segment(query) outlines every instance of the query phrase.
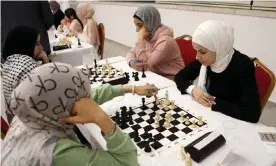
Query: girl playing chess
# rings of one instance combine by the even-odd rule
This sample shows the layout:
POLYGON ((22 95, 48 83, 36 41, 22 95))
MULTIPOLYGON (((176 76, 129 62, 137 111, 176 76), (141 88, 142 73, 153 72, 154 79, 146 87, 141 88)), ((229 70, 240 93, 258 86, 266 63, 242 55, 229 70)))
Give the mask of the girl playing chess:
POLYGON ((161 23, 161 17, 159 11, 155 7, 151 6, 144 6, 138 8, 133 17, 136 28, 136 32, 138 33, 138 36, 135 47, 131 49, 127 56, 127 62, 130 66, 136 70, 140 71, 144 68, 168 78, 173 79, 176 73, 184 67, 184 63, 181 56, 180 51, 174 37, 172 29, 166 26, 161 23))
POLYGON ((9 106, 16 115, 2 144, 2 150, 1 161, 3 165, 51 165, 64 166, 89 165, 94 166, 111 165, 115 166, 128 165, 130 166, 137 165, 137 151, 135 146, 129 136, 123 133, 110 118, 94 101, 89 98, 90 92, 90 84, 88 78, 88 74, 69 65, 61 63, 49 63, 34 69, 27 79, 23 81, 14 89, 9 106), (81 144, 75 135, 73 128, 74 124, 83 124, 85 123, 95 123, 101 129, 103 136, 107 143, 107 151, 101 150, 94 147, 90 148, 81 144))
POLYGON ((78 17, 75 10, 73 8, 69 8, 65 10, 65 19, 68 23, 68 25, 67 25, 69 28, 70 32, 75 32, 75 31, 79 33, 82 33, 84 27, 82 22, 81 21, 78 17))
POLYGON ((211 107, 212 111, 217 111, 238 119, 254 123, 258 122, 260 115, 260 106, 258 90, 255 78, 255 68, 253 63, 249 57, 241 53, 233 48, 234 40, 234 31, 233 27, 221 21, 214 20, 210 20, 204 22, 198 26, 193 35, 193 47, 197 52, 196 59, 178 73, 176 75, 175 80, 177 87, 183 95, 187 93, 193 96, 197 102, 207 107, 211 107), (192 85, 192 81, 196 79, 198 76, 199 78, 197 86, 192 85))

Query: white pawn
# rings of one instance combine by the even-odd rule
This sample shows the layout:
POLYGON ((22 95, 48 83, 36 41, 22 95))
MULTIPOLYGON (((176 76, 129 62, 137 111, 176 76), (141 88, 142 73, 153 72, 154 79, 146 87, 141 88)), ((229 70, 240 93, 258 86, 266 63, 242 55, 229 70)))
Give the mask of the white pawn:
POLYGON ((190 124, 190 121, 188 115, 186 118, 185 124, 188 125, 190 124))
POLYGON ((185 166, 192 166, 192 163, 191 158, 189 153, 187 153, 186 156, 185 166))
POLYGON ((186 120, 184 118, 184 113, 182 111, 180 115, 181 116, 180 120, 182 121, 186 120))
POLYGON ((123 76, 124 74, 123 69, 120 69, 120 76, 123 76))
POLYGON ((220 166, 220 163, 216 163, 216 165, 214 166, 220 166))
POLYGON ((196 128, 196 123, 194 119, 192 122, 192 128, 196 128))
POLYGON ((186 158, 184 150, 183 145, 180 145, 178 155, 177 153, 177 158, 180 160, 185 160, 186 158))
POLYGON ((170 127, 170 123, 167 118, 165 122, 164 121, 164 126, 165 128, 169 128, 170 127))

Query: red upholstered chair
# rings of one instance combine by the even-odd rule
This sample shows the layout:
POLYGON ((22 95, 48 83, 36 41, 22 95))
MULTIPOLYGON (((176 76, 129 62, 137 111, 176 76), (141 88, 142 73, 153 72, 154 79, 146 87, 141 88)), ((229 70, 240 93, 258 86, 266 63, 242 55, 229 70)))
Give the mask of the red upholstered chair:
POLYGON ((105 29, 103 24, 101 22, 98 26, 99 35, 100 41, 100 45, 98 50, 98 54, 100 57, 100 59, 103 59, 104 46, 105 36, 105 29))
POLYGON ((9 128, 9 127, 4 118, 1 117, 1 137, 3 140, 5 136, 9 128))
POLYGON ((268 68, 256 58, 252 58, 252 59, 255 64, 255 75, 258 88, 260 99, 261 106, 261 110, 262 112, 275 86, 275 77, 272 71, 268 68))
POLYGON ((190 63, 195 60, 196 56, 196 51, 193 49, 192 44, 192 36, 188 35, 183 35, 179 37, 178 37, 175 39, 177 43, 181 53, 182 58, 185 64, 185 66, 189 64, 190 63))

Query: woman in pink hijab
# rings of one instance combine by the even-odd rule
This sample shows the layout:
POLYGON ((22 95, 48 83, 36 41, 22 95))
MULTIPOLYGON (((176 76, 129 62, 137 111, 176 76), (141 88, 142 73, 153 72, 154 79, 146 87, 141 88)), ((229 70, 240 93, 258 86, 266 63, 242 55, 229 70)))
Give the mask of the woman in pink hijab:
POLYGON ((84 26, 84 28, 82 34, 78 33, 77 35, 81 40, 93 45, 96 49, 97 51, 100 44, 100 40, 99 35, 97 22, 92 18, 94 14, 94 12, 93 8, 89 7, 89 4, 85 3, 80 3, 77 7, 77 14, 84 26))

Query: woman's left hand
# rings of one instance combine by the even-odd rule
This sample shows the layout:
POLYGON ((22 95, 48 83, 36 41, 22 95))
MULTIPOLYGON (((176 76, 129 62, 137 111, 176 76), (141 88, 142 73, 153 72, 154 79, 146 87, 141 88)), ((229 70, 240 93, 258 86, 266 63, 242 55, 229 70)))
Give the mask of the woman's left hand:
POLYGON ((150 35, 150 32, 147 31, 145 27, 141 28, 138 32, 138 38, 139 40, 143 40, 150 35))

